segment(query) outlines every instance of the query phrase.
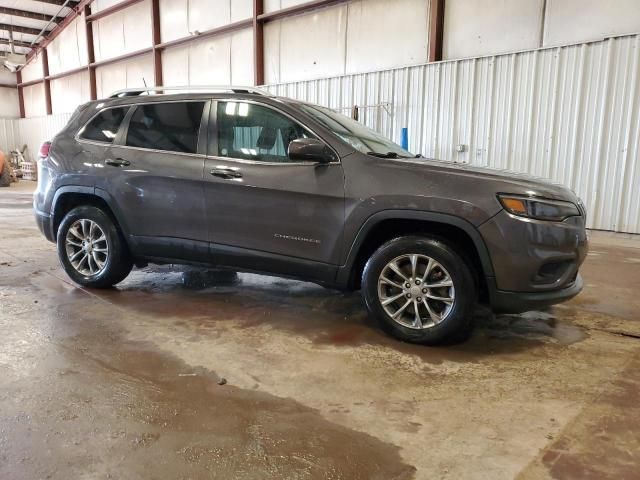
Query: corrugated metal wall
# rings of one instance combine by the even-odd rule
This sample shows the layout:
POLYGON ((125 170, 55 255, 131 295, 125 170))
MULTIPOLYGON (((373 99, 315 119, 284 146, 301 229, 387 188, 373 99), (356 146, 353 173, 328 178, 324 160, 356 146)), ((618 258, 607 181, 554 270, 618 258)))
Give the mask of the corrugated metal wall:
POLYGON ((49 116, 35 117, 24 119, 0 119, 0 149, 4 146, 3 139, 3 131, 13 132, 12 135, 7 136, 7 150, 13 150, 21 147, 26 144, 28 147, 26 154, 27 159, 32 161, 36 160, 39 149, 43 142, 52 138, 64 127, 72 114, 59 114, 49 116))
MULTIPOLYGON (((480 58, 437 63, 377 72, 267 86, 274 93, 321 104, 348 114, 354 105, 361 107, 361 121, 399 142, 401 128, 408 127, 410 151, 445 160, 519 171, 551 179, 569 185, 585 200, 589 213, 589 228, 640 233, 640 41, 640 34, 591 43, 480 58), (457 145, 465 146, 463 152, 457 152, 457 145)), ((17 120, 17 144, 28 144, 31 155, 35 155, 42 141, 52 138, 68 120, 69 114, 17 120)))
POLYGON ((429 157, 528 173, 558 181, 574 189, 585 201, 589 214, 589 228, 640 233, 640 96, 639 87, 640 35, 631 35, 590 43, 479 58, 437 63, 364 74, 350 75, 318 80, 272 85, 267 88, 275 93, 324 105, 348 113, 354 105, 361 106, 360 118, 366 124, 398 142, 402 127, 409 128, 409 149, 429 157), (457 145, 463 145, 464 152, 457 152, 457 145))
POLYGON ((19 137, 18 132, 18 128, 17 121, 13 119, 0 119, 0 148, 3 152, 7 153, 12 150, 16 148, 16 141, 19 137))

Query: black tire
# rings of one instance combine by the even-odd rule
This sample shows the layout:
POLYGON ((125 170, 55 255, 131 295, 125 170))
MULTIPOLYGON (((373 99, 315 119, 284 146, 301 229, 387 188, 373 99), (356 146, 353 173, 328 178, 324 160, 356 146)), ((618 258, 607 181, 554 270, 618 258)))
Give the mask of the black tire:
POLYGON ((74 282, 87 288, 109 288, 125 279, 132 269, 133 265, 126 243, 117 226, 110 216, 98 207, 90 206, 79 206, 68 212, 62 221, 57 233, 57 249, 59 259, 65 271, 74 282), (66 240, 69 230, 75 222, 83 219, 90 220, 96 223, 104 233, 109 251, 103 269, 94 275, 86 275, 77 270, 71 263, 66 250, 66 240))
MULTIPOLYGON (((471 329, 474 310, 477 302, 476 287, 470 267, 464 260, 445 240, 424 236, 406 236, 391 240, 375 251, 366 264, 362 276, 362 287, 364 299, 368 310, 388 334, 407 342, 432 345, 451 342, 458 338, 464 338, 471 329), (448 273, 455 292, 455 298, 448 312, 440 322, 422 329, 411 328, 396 321, 386 312, 379 299, 378 282, 383 269, 393 260, 404 255, 422 255, 431 258, 441 265, 448 273)), ((431 321, 431 317, 425 317, 425 325, 431 321)), ((398 301, 404 302, 405 298, 401 297, 398 301)))
POLYGON ((0 187, 9 187, 11 183, 11 179, 10 170, 9 166, 8 166, 5 161, 5 166, 4 164, 2 172, 0 175, 0 187))

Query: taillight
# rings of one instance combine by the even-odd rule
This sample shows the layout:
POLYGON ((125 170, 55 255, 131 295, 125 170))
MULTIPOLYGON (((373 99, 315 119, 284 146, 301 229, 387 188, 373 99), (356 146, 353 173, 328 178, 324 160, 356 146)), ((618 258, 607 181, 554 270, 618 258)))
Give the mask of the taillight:
POLYGON ((44 142, 40 148, 39 153, 39 158, 45 158, 49 156, 49 152, 51 147, 51 143, 51 141, 44 142))

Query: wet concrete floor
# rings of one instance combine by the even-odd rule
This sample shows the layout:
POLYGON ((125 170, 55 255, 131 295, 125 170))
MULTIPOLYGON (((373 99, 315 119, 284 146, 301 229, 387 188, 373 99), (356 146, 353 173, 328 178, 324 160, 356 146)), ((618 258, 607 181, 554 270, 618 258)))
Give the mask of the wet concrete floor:
POLYGON ((495 317, 479 311, 474 334, 464 343, 437 348, 407 345, 387 337, 368 320, 359 295, 335 292, 310 284, 261 276, 170 266, 136 269, 124 283, 109 291, 88 291, 73 285, 58 266, 54 246, 39 236, 30 211, 30 182, 0 190, 0 479, 132 478, 223 479, 314 478, 343 479, 520 478, 640 478, 640 266, 640 241, 618 246, 615 238, 595 238, 584 270, 586 289, 577 299, 548 311, 495 317))

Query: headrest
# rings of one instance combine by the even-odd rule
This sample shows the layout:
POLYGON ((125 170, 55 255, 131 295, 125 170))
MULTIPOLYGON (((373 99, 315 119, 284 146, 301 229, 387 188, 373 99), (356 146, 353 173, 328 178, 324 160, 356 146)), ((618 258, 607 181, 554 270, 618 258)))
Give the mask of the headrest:
POLYGON ((272 127, 263 127, 258 138, 257 143, 257 148, 265 150, 269 150, 273 149, 276 141, 277 133, 276 129, 272 127))

